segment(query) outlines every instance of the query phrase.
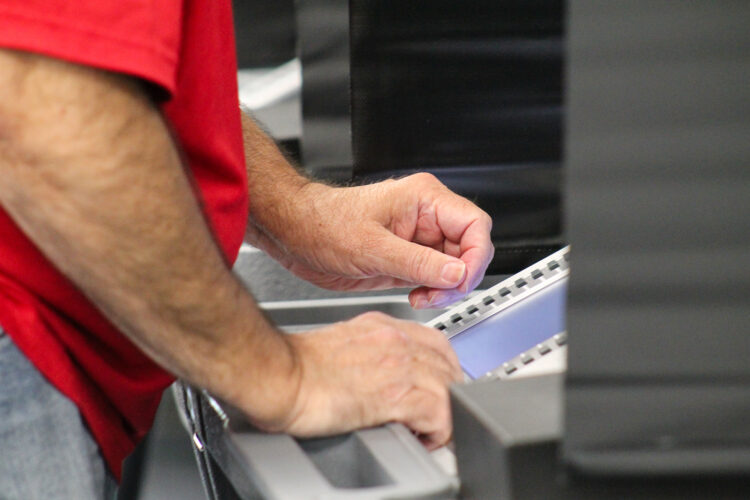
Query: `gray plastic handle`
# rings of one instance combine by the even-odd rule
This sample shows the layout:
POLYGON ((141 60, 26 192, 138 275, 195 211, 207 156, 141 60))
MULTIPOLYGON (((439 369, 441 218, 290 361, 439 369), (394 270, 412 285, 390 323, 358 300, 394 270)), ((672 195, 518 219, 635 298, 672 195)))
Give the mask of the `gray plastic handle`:
POLYGON ((228 416, 215 400, 210 400, 210 404, 225 423, 221 438, 223 451, 232 463, 229 467, 246 475, 261 496, 270 500, 337 499, 439 499, 456 498, 459 484, 458 478, 446 474, 435 462, 416 438, 401 424, 392 424, 327 438, 299 439, 283 434, 267 434, 252 428, 239 419, 228 416))

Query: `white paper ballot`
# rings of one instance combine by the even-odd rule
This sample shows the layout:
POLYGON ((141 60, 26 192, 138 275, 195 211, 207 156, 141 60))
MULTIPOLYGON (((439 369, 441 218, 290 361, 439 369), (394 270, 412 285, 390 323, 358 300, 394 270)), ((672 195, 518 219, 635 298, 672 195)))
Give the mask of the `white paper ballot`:
POLYGON ((570 248, 565 247, 485 291, 481 291, 430 321, 427 325, 441 330, 450 340, 468 380, 492 377, 520 376, 521 372, 560 371, 565 369, 566 333, 565 315, 569 267, 568 263, 570 248), (541 369, 530 369, 537 366, 541 369))
POLYGON ((478 378, 508 361, 565 330, 565 300, 568 280, 561 280, 525 298, 511 307, 491 316, 451 338, 451 342, 457 354, 463 369, 471 378, 478 378))

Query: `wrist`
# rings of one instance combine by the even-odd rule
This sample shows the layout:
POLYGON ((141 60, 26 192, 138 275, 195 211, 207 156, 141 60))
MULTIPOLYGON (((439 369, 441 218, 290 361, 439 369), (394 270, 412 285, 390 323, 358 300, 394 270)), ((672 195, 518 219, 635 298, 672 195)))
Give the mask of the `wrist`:
POLYGON ((327 222, 331 214, 321 206, 330 198, 331 194, 336 188, 304 178, 300 178, 287 183, 275 193, 275 199, 270 200, 262 205, 256 205, 252 219, 255 224, 256 230, 261 232, 282 247, 286 253, 297 254, 306 252, 313 248, 320 240, 320 227, 327 222))
POLYGON ((245 355, 237 356, 236 376, 232 378, 233 393, 228 400, 242 411, 256 427, 267 432, 282 432, 294 418, 302 376, 302 369, 296 352, 285 334, 274 329, 273 337, 265 339, 262 349, 263 355, 261 360, 245 355))

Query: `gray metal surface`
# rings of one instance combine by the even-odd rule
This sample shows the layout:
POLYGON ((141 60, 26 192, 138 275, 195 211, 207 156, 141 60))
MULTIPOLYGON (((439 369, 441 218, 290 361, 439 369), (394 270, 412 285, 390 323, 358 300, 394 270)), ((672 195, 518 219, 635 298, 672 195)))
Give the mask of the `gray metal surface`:
POLYGON ((313 439, 300 439, 281 434, 268 434, 254 429, 234 410, 203 395, 201 399, 201 412, 205 428, 204 433, 206 446, 212 457, 221 468, 241 498, 260 498, 277 500, 300 499, 431 499, 454 498, 458 488, 457 478, 446 475, 431 458, 419 441, 403 426, 395 424, 362 430, 336 437, 313 439))
POLYGON ((567 228, 573 251, 568 317, 570 343, 566 413, 565 457, 582 470, 607 474, 638 474, 750 471, 750 267, 750 127, 750 3, 743 1, 684 2, 636 0, 627 2, 573 1, 570 7, 567 146, 567 228))
POLYGON ((335 322, 344 321, 369 311, 378 311, 399 318, 419 322, 429 321, 442 310, 414 310, 409 303, 407 295, 378 295, 362 297, 347 297, 303 300, 262 302, 259 304, 269 318, 286 332, 295 333, 321 327, 335 322))

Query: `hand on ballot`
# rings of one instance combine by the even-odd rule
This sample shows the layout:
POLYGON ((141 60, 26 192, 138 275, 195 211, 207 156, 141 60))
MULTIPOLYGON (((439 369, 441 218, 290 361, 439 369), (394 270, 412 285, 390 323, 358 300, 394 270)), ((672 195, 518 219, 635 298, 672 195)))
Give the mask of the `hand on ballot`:
POLYGON ((358 291, 403 287, 413 287, 408 299, 414 308, 443 307, 461 298, 474 289, 481 280, 493 255, 490 233, 492 222, 487 214, 468 200, 453 193, 431 174, 421 173, 399 179, 361 186, 339 188, 309 181, 296 190, 293 203, 257 232, 255 244, 273 256, 296 275, 326 289, 358 291))

